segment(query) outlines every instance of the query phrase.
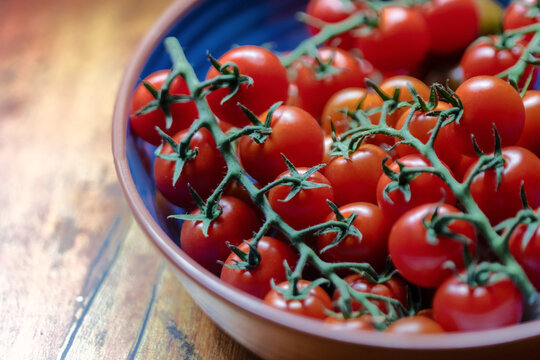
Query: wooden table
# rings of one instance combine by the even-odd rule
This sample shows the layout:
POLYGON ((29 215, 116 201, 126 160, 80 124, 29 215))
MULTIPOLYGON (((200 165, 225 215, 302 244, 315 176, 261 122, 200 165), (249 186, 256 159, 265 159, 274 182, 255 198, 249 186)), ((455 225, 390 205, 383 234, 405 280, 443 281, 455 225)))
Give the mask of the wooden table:
POLYGON ((0 98, 0 358, 5 359, 250 359, 255 358, 214 326, 192 301, 134 222, 117 183, 110 148, 111 117, 115 96, 124 68, 141 37, 171 0, 93 0, 0 0, 0 83, 3 93, 0 98))

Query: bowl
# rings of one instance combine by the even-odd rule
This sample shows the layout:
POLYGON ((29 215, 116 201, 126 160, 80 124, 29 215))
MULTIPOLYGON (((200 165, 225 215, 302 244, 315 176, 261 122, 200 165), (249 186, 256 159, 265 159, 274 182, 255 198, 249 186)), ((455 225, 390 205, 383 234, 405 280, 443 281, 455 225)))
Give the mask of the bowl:
POLYGON ((153 148, 136 139, 128 127, 129 106, 133 90, 140 80, 155 70, 170 67, 170 61, 161 41, 168 36, 178 37, 199 77, 204 77, 209 65, 206 56, 207 49, 216 56, 222 55, 233 44, 266 44, 277 51, 284 51, 292 48, 308 35, 303 25, 295 21, 294 13, 305 8, 306 0, 254 0, 248 1, 184 0, 173 2, 142 40, 127 68, 119 90, 114 112, 112 138, 114 160, 121 187, 136 219, 150 240, 163 255, 172 270, 199 306, 222 329, 240 343, 261 357, 268 359, 346 359, 350 358, 375 359, 465 359, 496 359, 508 357, 528 356, 540 347, 540 321, 536 320, 510 327, 487 331, 436 335, 398 336, 374 332, 353 332, 330 330, 318 321, 288 314, 266 306, 258 299, 242 293, 225 283, 195 262, 180 249, 178 241, 178 228, 166 220, 167 204, 157 193, 151 177, 153 148))

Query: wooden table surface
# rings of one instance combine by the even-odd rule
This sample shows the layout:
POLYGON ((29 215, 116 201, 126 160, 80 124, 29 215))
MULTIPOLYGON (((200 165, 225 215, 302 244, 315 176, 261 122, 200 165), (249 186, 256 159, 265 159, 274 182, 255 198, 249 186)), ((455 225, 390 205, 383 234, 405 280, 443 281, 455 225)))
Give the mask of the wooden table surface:
POLYGON ((113 166, 110 141, 111 117, 115 96, 124 68, 141 37, 167 6, 171 0, 0 0, 0 11, 0 125, 0 359, 251 359, 256 358, 218 329, 195 305, 134 221, 123 199, 113 166))

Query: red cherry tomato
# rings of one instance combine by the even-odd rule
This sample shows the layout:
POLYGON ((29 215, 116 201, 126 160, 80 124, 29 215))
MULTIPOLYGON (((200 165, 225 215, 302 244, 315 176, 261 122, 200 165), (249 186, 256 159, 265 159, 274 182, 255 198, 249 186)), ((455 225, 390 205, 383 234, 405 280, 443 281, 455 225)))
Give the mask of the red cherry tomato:
POLYGON ((318 57, 321 63, 325 64, 330 63, 330 66, 336 70, 325 75, 321 78, 314 70, 317 66, 316 60, 312 57, 307 57, 296 63, 294 67, 297 71, 295 82, 298 88, 298 93, 302 107, 317 119, 321 116, 324 107, 329 98, 338 91, 346 88, 355 87, 365 87, 365 78, 371 76, 374 71, 373 66, 366 60, 357 58, 348 52, 338 48, 322 48, 318 50, 318 57))
MULTIPOLYGON (((223 265, 220 278, 225 282, 256 297, 263 299, 271 289, 271 279, 274 279, 275 283, 280 283, 286 280, 286 276, 283 264, 285 259, 290 266, 294 268, 297 258, 295 253, 289 246, 275 238, 264 236, 259 242, 257 248, 261 257, 260 263, 254 269, 236 269, 228 267, 227 265, 233 265, 242 260, 235 254, 231 252, 223 265)), ((250 247, 244 242, 237 247, 242 251, 247 253, 250 247)))
POLYGON ((430 51, 437 54, 449 54, 457 52, 465 48, 478 36, 479 26, 479 15, 474 1, 468 0, 430 0, 421 7, 421 10, 426 22, 431 39, 430 44, 430 51))
POLYGON ((433 308, 434 320, 438 323, 447 331, 464 331, 487 330, 520 323, 523 311, 523 297, 518 287, 510 280, 506 278, 484 286, 477 286, 472 288, 455 275, 449 278, 437 289, 433 302, 433 308))
MULTIPOLYGON (((267 183, 275 178, 281 173, 288 170, 281 154, 285 155, 296 167, 310 167, 320 164, 322 160, 324 141, 323 133, 317 121, 307 112, 297 107, 284 105, 278 108, 273 114, 271 122, 272 133, 263 144, 256 143, 251 137, 245 136, 238 140, 238 154, 242 165, 248 174, 261 183, 267 183)), ((261 121, 265 122, 266 114, 260 116, 261 121)))
POLYGON ((416 316, 411 316, 399 319, 390 325, 385 331, 387 333, 391 333, 401 335, 433 334, 444 333, 444 329, 436 322, 428 317, 418 315, 416 316))
MULTIPOLYGON (((255 115, 259 115, 269 109, 274 103, 287 100, 289 83, 287 77, 287 72, 277 56, 267 49, 256 46, 240 46, 226 52, 218 61, 222 65, 228 62, 232 62, 236 64, 241 75, 250 76, 254 81, 253 85, 242 84, 236 94, 222 105, 221 100, 230 93, 229 87, 215 90, 206 97, 213 112, 219 119, 240 128, 251 123, 237 104, 238 102, 252 111, 255 115)), ((207 79, 215 78, 220 73, 213 67, 208 72, 207 79)))
MULTIPOLYGON (((320 223, 327 216, 330 209, 327 204, 327 200, 334 201, 334 193, 328 180, 320 172, 315 172, 306 180, 313 183, 323 184, 328 186, 309 189, 303 189, 288 201, 284 201, 288 196, 291 190, 291 185, 279 185, 272 188, 268 193, 268 199, 272 209, 278 213, 287 224, 294 228, 299 230, 320 223)), ((276 180, 285 177, 291 176, 290 171, 286 171, 279 176, 276 180)), ((298 171, 301 175, 310 169, 307 168, 297 168, 298 171)))
MULTIPOLYGON (((503 14, 503 28, 505 31, 515 29, 534 24, 540 22, 540 12, 538 12, 540 5, 537 0, 524 0, 522 1, 512 1, 505 10, 503 14), (535 14, 530 11, 535 8, 538 11, 535 14)), ((530 40, 534 33, 532 33, 527 36, 530 40)))
POLYGON ((366 144, 360 146, 354 153, 350 154, 349 160, 342 156, 332 157, 327 166, 323 167, 323 172, 333 187, 336 203, 341 206, 351 202, 360 201, 375 203, 376 201, 375 191, 379 177, 382 173, 381 165, 383 160, 387 155, 385 151, 374 145, 366 144))
POLYGON ((462 101, 464 113, 459 123, 453 122, 450 127, 457 148, 467 156, 476 156, 471 139, 471 135, 475 136, 476 141, 481 150, 486 154, 494 151, 494 139, 493 126, 496 127, 501 140, 502 146, 510 146, 517 142, 523 130, 525 118, 525 112, 522 100, 519 93, 513 87, 503 80, 490 76, 476 76, 462 83, 455 92, 462 101))
MULTIPOLYGON (((310 290, 306 298, 301 300, 293 299, 285 300, 283 293, 274 289, 270 290, 264 299, 265 304, 278 309, 291 313, 318 319, 324 319, 328 317, 325 310, 332 310, 332 302, 330 297, 319 285, 310 290)), ((311 284, 311 281, 299 280, 296 288, 300 290, 305 288, 311 284)), ((277 285, 277 286, 286 290, 290 288, 290 282, 286 281, 277 285)))
MULTIPOLYGON (((444 263, 451 260, 459 270, 463 267, 463 243, 448 237, 437 236, 437 241, 434 245, 428 242, 427 229, 422 222, 431 220, 437 204, 425 204, 408 211, 394 224, 389 236, 389 250, 392 261, 399 273, 407 280, 416 285, 424 287, 436 287, 452 274, 452 270, 443 268, 444 263)), ((464 236, 470 240, 469 250, 474 253, 476 237, 474 227, 468 222, 461 220, 454 220, 447 228, 453 232, 464 236)), ((443 204, 438 207, 437 215, 441 216, 446 214, 461 213, 454 206, 443 204)))
MULTIPOLYGON (((362 240, 355 236, 350 235, 344 239, 337 245, 321 253, 320 256, 323 260, 330 262, 366 262, 370 264, 375 268, 380 269, 384 264, 388 254, 387 247, 388 225, 378 207, 370 203, 356 202, 344 206, 338 209, 343 216, 347 218, 356 212, 357 216, 353 224, 362 234, 362 240)), ((327 233, 317 237, 317 248, 319 252, 332 243, 336 237, 336 233, 327 233)), ((336 220, 336 214, 332 213, 326 218, 326 221, 336 220)))
MULTIPOLYGON (((208 229, 208 236, 204 235, 202 222, 192 220, 184 222, 181 229, 180 242, 182 250, 205 268, 219 276, 222 265, 217 261, 225 261, 230 252, 229 248, 226 246, 226 242, 237 245, 253 236, 253 232, 257 231, 260 225, 257 216, 251 207, 242 201, 233 197, 223 196, 218 203, 223 213, 218 218, 211 223, 208 229), (243 226, 237 226, 240 222, 243 226)), ((194 215, 202 213, 198 209, 190 213, 194 215)))
POLYGON ((527 244, 524 244, 524 237, 528 227, 524 225, 520 225, 511 235, 509 246, 512 254, 516 260, 522 267, 531 282, 537 290, 540 289, 540 227, 536 229, 536 230, 532 237, 527 244))
POLYGON ((540 141, 538 141, 538 134, 540 134, 540 90, 528 90, 523 98, 523 102, 525 110, 525 123, 523 131, 516 145, 526 148, 534 153, 538 156, 540 156, 540 141))
POLYGON ((378 24, 374 27, 370 29, 361 29, 361 33, 357 36, 355 46, 361 50, 365 58, 369 61, 378 69, 383 71, 410 70, 415 68, 424 58, 428 50, 430 41, 430 37, 427 25, 421 14, 414 9, 396 5, 392 5, 383 8, 379 15, 378 24))
POLYGON ((342 330, 351 331, 364 330, 371 331, 376 330, 373 324, 374 321, 372 316, 365 314, 355 318, 346 318, 344 319, 336 317, 329 317, 323 322, 332 330, 342 330))
MULTIPOLYGON (((351 274, 343 279, 355 290, 359 292, 373 294, 383 296, 397 300, 404 304, 406 303, 406 288, 403 282, 402 282, 396 278, 393 278, 383 283, 379 284, 373 283, 358 274, 351 274)), ((378 306, 381 311, 388 312, 388 307, 386 302, 377 300, 371 300, 369 301, 378 306)), ((352 311, 363 311, 363 305, 358 301, 353 299, 351 302, 352 311)), ((338 301, 341 297, 341 292, 337 289, 334 293, 333 298, 334 302, 338 301)))
MULTIPOLYGON (((195 158, 187 161, 184 165, 180 177, 175 185, 173 185, 173 179, 176 163, 173 161, 157 158, 154 165, 154 178, 158 189, 169 202, 184 208, 193 208, 195 204, 188 186, 189 183, 197 193, 205 200, 217 186, 223 178, 226 172, 226 163, 217 146, 211 134, 207 129, 203 128, 196 133, 193 137, 190 144, 191 149, 198 148, 198 153, 195 158)), ((176 134, 173 138, 176 142, 180 142, 187 134, 188 130, 176 134)), ((160 154, 172 154, 172 149, 169 144, 165 144, 160 154)))
MULTIPOLYGON (((197 108, 193 102, 181 102, 171 104, 170 110, 173 121, 170 128, 166 130, 166 122, 165 115, 161 109, 157 109, 148 113, 140 115, 134 115, 139 111, 155 99, 142 83, 137 86, 134 93, 130 109, 130 125, 134 132, 145 141, 155 145, 161 144, 162 138, 156 130, 156 126, 171 136, 184 129, 187 129, 198 116, 197 108)), ((160 70, 149 75, 143 80, 159 91, 169 74, 170 70, 160 70)), ((181 77, 177 77, 172 82, 169 89, 170 95, 186 95, 190 93, 187 84, 181 77)))
MULTIPOLYGON (((421 205, 428 203, 436 203, 445 197, 445 203, 450 204, 454 204, 456 200, 454 195, 444 181, 435 175, 428 173, 422 173, 413 179, 410 183, 411 198, 408 202, 402 192, 398 189, 388 193, 389 200, 384 195, 384 189, 391 181, 389 177, 383 174, 378 181, 376 193, 378 206, 382 209, 384 215, 391 223, 395 221, 407 211, 421 205)), ((397 160, 406 167, 427 167, 431 165, 424 157, 419 154, 411 154, 397 160)), ((388 167, 395 172, 399 172, 399 166, 397 162, 393 162, 388 167)))
MULTIPOLYGON (((496 172, 492 169, 484 172, 476 176, 473 180, 469 191, 480 208, 489 219, 493 225, 495 225, 506 219, 515 215, 522 207, 522 203, 520 195, 520 189, 523 181, 525 191, 529 205, 533 208, 540 207, 540 159, 529 150, 519 147, 508 147, 502 149, 502 154, 505 160, 504 168, 501 181, 497 189, 497 181, 496 172)), ((472 164, 465 177, 468 177, 474 166, 472 164)))

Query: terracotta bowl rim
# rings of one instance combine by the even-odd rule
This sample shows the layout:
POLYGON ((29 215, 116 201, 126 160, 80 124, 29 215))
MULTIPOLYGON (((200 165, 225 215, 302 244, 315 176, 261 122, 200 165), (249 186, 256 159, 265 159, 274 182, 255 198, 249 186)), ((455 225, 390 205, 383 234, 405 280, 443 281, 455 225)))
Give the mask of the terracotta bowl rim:
POLYGON ((363 346, 392 349, 435 350, 475 348, 518 341, 540 336, 540 319, 513 326, 494 330, 463 333, 450 333, 439 335, 394 336, 388 334, 375 332, 362 332, 362 336, 348 331, 331 330, 325 325, 318 321, 290 314, 268 307, 259 299, 239 292, 199 265, 181 250, 157 223, 149 212, 136 189, 130 170, 126 154, 126 135, 129 104, 133 90, 139 79, 140 74, 150 54, 180 18, 201 0, 173 1, 142 39, 128 65, 120 85, 113 114, 112 135, 112 149, 115 167, 120 184, 126 199, 137 221, 152 242, 169 261, 167 261, 196 283, 223 300, 255 316, 296 331, 323 339, 363 346))

